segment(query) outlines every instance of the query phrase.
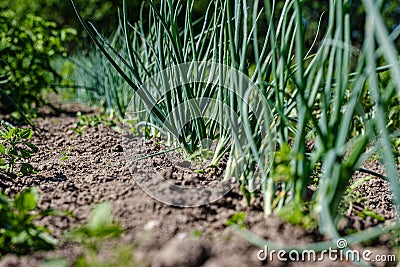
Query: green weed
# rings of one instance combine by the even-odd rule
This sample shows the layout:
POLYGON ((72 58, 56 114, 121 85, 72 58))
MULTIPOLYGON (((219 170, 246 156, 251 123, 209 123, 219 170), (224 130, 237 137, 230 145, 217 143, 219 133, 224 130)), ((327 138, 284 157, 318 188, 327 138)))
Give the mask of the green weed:
POLYGON ((63 165, 65 165, 66 160, 68 159, 70 154, 72 150, 72 148, 73 147, 69 146, 67 151, 66 152, 62 152, 62 157, 60 159, 63 165))
POLYGON ((245 221, 247 214, 244 212, 240 212, 233 214, 230 218, 229 217, 225 223, 225 225, 230 226, 235 225, 241 228, 241 229, 245 229, 248 227, 245 225, 245 221))
POLYGON ((29 188, 17 194, 14 199, 10 199, 0 191, 0 213, 2 218, 0 222, 0 258, 7 253, 12 253, 20 255, 23 255, 33 251, 53 249, 58 242, 58 240, 52 236, 50 232, 46 227, 38 225, 34 222, 34 220, 51 215, 58 215, 62 214, 54 210, 36 211, 39 198, 38 188, 29 188))
POLYGON ((203 234, 204 233, 200 230, 195 230, 193 231, 192 231, 190 235, 193 237, 198 238, 200 238, 203 234))
POLYGON ((119 224, 113 222, 113 218, 111 212, 111 203, 102 203, 94 207, 90 214, 88 222, 84 225, 79 227, 71 232, 68 236, 68 239, 78 242, 91 251, 98 252, 102 241, 106 240, 108 238, 117 237, 121 235, 122 229, 119 224))
POLYGON ((24 129, 16 127, 2 121, 0 131, 0 169, 8 173, 15 173, 15 165, 20 165, 19 173, 23 175, 27 175, 32 173, 36 173, 35 169, 29 162, 30 158, 38 151, 38 148, 33 144, 28 141, 33 135, 33 129, 24 129))
POLYGON ((77 112, 77 121, 74 127, 70 128, 79 135, 81 135, 84 133, 86 128, 91 127, 96 127, 100 125, 103 125, 111 127, 116 130, 117 130, 117 124, 119 119, 112 116, 98 114, 90 115, 85 115, 80 112, 77 112))
POLYGON ((102 203, 95 206, 91 212, 87 223, 71 231, 67 236, 67 240, 77 242, 84 247, 84 251, 83 255, 73 262, 63 259, 48 259, 45 266, 56 266, 57 264, 64 263, 68 264, 68 266, 81 267, 132 266, 136 266, 136 265, 132 252, 135 247, 130 245, 118 246, 118 245, 113 249, 109 250, 109 246, 115 239, 121 235, 123 231, 120 225, 114 222, 111 210, 111 203, 102 203), (107 256, 100 258, 101 252, 107 247, 107 256))
POLYGON ((357 179, 354 183, 347 188, 344 194, 339 207, 339 212, 342 216, 346 215, 349 216, 353 212, 358 216, 363 219, 370 217, 378 220, 379 221, 384 221, 384 218, 380 215, 373 211, 367 207, 365 207, 367 199, 361 196, 361 192, 356 189, 363 183, 371 179, 371 176, 365 176, 367 177, 357 179))

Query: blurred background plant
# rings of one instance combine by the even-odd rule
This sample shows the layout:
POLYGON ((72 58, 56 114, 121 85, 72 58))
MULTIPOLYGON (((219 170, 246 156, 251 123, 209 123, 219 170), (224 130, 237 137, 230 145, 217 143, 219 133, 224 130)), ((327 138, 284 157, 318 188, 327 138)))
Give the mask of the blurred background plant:
POLYGON ((93 267, 124 266, 138 266, 133 256, 134 246, 130 244, 116 244, 117 238, 121 236, 123 232, 123 230, 119 223, 113 220, 112 207, 109 202, 104 202, 95 205, 91 211, 88 222, 67 233, 66 238, 67 240, 79 243, 83 248, 83 254, 71 263, 69 259, 60 258, 48 259, 45 264, 46 267, 57 266, 93 267))
POLYGON ((34 187, 26 189, 19 193, 13 198, 9 198, 0 190, 0 212, 2 220, 0 222, 0 260, 5 254, 12 253, 19 255, 23 255, 33 251, 53 249, 58 242, 56 238, 52 236, 50 230, 43 226, 37 224, 34 220, 53 215, 62 215, 62 213, 51 209, 45 210, 38 210, 39 193, 37 188, 34 187))
MULTIPOLYGON (((69 27, 75 28, 81 30, 80 26, 76 22, 74 12, 69 1, 43 0, 45 1, 4 0, 0 4, 0 10, 11 10, 15 12, 15 19, 22 22, 28 13, 35 16, 39 16, 44 20, 54 22, 58 28, 69 27)), ((118 24, 117 8, 120 1, 112 0, 114 1, 91 0, 89 1, 79 0, 79 2, 84 8, 83 12, 87 18, 97 23, 101 23, 104 29, 110 34, 113 29, 112 25, 118 24)), ((85 42, 81 42, 83 36, 80 30, 79 35, 80 39, 69 46, 71 48, 77 45, 81 48, 85 45, 85 42)))
POLYGON ((0 85, 0 111, 3 115, 12 113, 17 120, 21 118, 21 113, 33 116, 37 108, 45 103, 50 104, 45 99, 43 94, 46 89, 56 89, 51 85, 58 82, 61 78, 57 72, 51 67, 51 60, 60 55, 66 57, 67 53, 66 43, 77 33, 72 28, 58 29, 55 23, 44 20, 43 18, 28 14, 22 18, 18 18, 14 11, 8 10, 0 12, 0 77, 2 77, 2 82, 0 85))

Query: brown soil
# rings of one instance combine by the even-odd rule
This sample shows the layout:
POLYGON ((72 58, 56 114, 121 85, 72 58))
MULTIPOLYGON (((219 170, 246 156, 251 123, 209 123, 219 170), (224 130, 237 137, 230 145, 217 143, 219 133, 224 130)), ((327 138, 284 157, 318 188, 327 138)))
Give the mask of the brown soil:
MULTIPOLYGON (((262 262, 257 259, 258 248, 253 246, 233 232, 225 223, 229 217, 238 212, 243 211, 247 213, 245 224, 249 230, 263 237, 282 244, 303 244, 324 240, 316 231, 306 231, 300 227, 285 223, 275 216, 264 218, 261 206, 261 200, 257 200, 250 209, 239 193, 237 186, 222 198, 212 203, 193 208, 184 208, 167 205, 152 198, 137 185, 125 162, 121 133, 103 125, 87 128, 81 136, 71 130, 77 123, 76 111, 92 114, 92 110, 76 105, 68 105, 68 112, 55 115, 50 112, 34 121, 42 136, 34 135, 33 141, 39 148, 39 152, 35 156, 32 163, 40 172, 31 176, 13 178, 0 176, 0 185, 7 195, 12 196, 23 189, 32 186, 37 186, 41 194, 40 208, 53 208, 74 213, 75 217, 51 217, 38 222, 47 225, 56 237, 62 240, 66 232, 86 222, 91 209, 97 203, 107 201, 112 204, 114 217, 123 227, 125 233, 116 243, 134 245, 132 252, 138 266, 262 266, 271 264, 277 266, 347 266, 352 264, 344 262, 325 261, 314 265, 306 262, 262 262), (60 159, 70 146, 72 150, 65 163, 60 159)), ((207 180, 209 176, 202 176, 193 172, 193 168, 188 168, 187 160, 182 158, 177 151, 140 161, 142 168, 152 166, 168 179, 182 185, 189 185, 194 181, 207 180)), ((359 189, 363 197, 368 198, 364 205, 389 221, 395 216, 387 183, 379 178, 373 178, 362 184, 359 189)), ((61 241, 55 251, 34 253, 30 255, 19 257, 7 254, 0 262, 0 266, 41 266, 47 258, 66 257, 72 261, 81 255, 83 251, 78 244, 61 241)), ((359 230, 380 223, 375 219, 358 217, 354 208, 349 213, 342 228, 359 230)), ((391 246, 391 236, 382 236, 367 248, 378 254, 399 254, 391 246)), ((144 141, 139 138, 133 138, 138 155, 151 153, 160 150, 156 141, 144 141)), ((369 168, 382 173, 380 165, 374 161, 366 163, 369 168)), ((364 176, 364 174, 356 173, 355 178, 364 176)), ((377 263, 379 267, 386 263, 377 263)))

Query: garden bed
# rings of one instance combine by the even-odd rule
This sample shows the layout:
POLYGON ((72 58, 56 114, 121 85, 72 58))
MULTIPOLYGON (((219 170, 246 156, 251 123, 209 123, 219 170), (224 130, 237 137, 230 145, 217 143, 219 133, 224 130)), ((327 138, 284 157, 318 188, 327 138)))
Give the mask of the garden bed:
MULTIPOLYGON (((232 215, 246 213, 245 221, 236 220, 235 222, 260 236, 285 245, 312 243, 325 240, 316 230, 308 231, 298 226, 291 225, 274 216, 263 218, 261 199, 256 199, 252 206, 248 207, 237 186, 221 199, 209 204, 193 208, 183 208, 166 205, 150 197, 137 185, 125 162, 121 134, 116 127, 108 126, 103 123, 85 128, 81 134, 73 130, 77 126, 78 119, 76 115, 77 111, 90 116, 97 112, 79 105, 71 104, 64 108, 68 111, 57 114, 44 110, 35 123, 38 130, 31 141, 39 147, 39 152, 34 156, 32 163, 40 173, 28 176, 15 178, 2 176, 0 185, 8 196, 13 196, 25 188, 35 186, 39 188, 41 198, 39 207, 43 209, 52 208, 63 211, 72 211, 74 216, 49 217, 38 222, 47 226, 51 229, 54 236, 61 240, 55 251, 34 253, 20 257, 9 254, 1 259, 0 266, 42 266, 45 261, 52 258, 65 258, 72 262, 84 253, 79 244, 63 241, 66 233, 87 221, 91 209, 97 203, 110 202, 115 221, 120 223, 124 231, 122 236, 115 242, 128 248, 138 266, 257 266, 270 265, 270 261, 260 261, 257 257, 259 249, 237 235, 227 224, 232 215)), ((389 221, 395 216, 387 182, 380 178, 371 178, 356 189, 367 199, 347 210, 347 214, 341 225, 341 232, 358 231, 379 223, 378 219, 369 217, 361 218, 356 212, 366 207, 389 221)), ((187 161, 175 151, 142 160, 141 166, 155 167, 169 179, 181 184, 189 183, 194 180, 207 180, 207 176, 193 172, 192 168, 185 168, 187 161)), ((377 255, 399 254, 394 248, 392 235, 384 235, 370 243, 368 247, 357 246, 351 248, 361 250, 369 249, 377 255)), ((133 138, 139 154, 146 150, 152 153, 161 149, 155 140, 145 141, 139 138, 133 138)), ((309 262, 282 262, 275 260, 272 265, 281 266, 311 266, 309 262)), ((327 257, 324 262, 312 263, 321 266, 337 266, 352 265, 348 262, 330 261, 327 257)), ((365 163, 365 167, 379 173, 383 173, 382 167, 374 160, 365 163)), ((117 246, 110 246, 103 250, 112 256, 117 246)), ((366 176, 361 173, 356 173, 355 180, 366 176)), ((375 263, 378 267, 396 263, 375 263)))

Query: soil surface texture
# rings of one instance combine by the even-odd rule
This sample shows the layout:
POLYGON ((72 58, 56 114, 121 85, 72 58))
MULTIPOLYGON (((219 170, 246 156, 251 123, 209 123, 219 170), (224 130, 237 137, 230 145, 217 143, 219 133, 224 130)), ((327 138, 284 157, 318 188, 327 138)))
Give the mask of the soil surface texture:
MULTIPOLYGON (((32 164, 39 172, 29 176, 10 177, 0 174, 0 187, 10 198, 25 188, 35 186, 39 188, 41 209, 52 208, 63 211, 72 211, 74 216, 48 217, 36 223, 46 225, 60 241, 55 251, 33 253, 29 255, 19 257, 8 254, 0 260, 0 266, 42 266, 47 259, 64 257, 72 262, 85 253, 79 244, 65 241, 65 233, 86 222, 92 208, 98 203, 107 202, 111 203, 115 221, 121 224, 124 231, 121 237, 105 249, 109 254, 119 245, 131 248, 130 252, 138 266, 204 266, 208 267, 227 266, 356 266, 349 262, 339 261, 331 261, 327 258, 322 262, 304 262, 259 260, 258 256, 260 248, 253 246, 226 225, 227 220, 233 215, 243 211, 247 214, 244 224, 248 230, 262 237, 283 245, 303 244, 327 240, 315 230, 307 231, 299 226, 294 226, 284 222, 277 216, 264 217, 262 210, 262 199, 256 199, 250 208, 240 193, 237 185, 223 197, 211 203, 197 207, 187 208, 165 204, 151 197, 136 183, 135 178, 142 179, 146 169, 156 170, 165 179, 176 185, 209 184, 212 179, 220 177, 226 161, 222 160, 218 169, 202 174, 194 171, 197 167, 182 156, 177 150, 138 161, 135 167, 127 166, 124 154, 124 145, 121 131, 104 123, 85 128, 82 135, 73 130, 78 123, 77 112, 90 116, 97 113, 93 110, 76 104, 69 104, 63 107, 67 111, 55 114, 53 111, 44 109, 35 122, 37 131, 31 141, 39 147, 39 152, 33 157, 32 164), (67 160, 60 159, 70 149, 67 160)), ((347 208, 345 217, 340 223, 343 233, 360 230, 379 224, 379 220, 371 217, 361 218, 358 212, 367 208, 389 221, 394 218, 395 212, 388 184, 384 179, 374 177, 365 181, 357 189, 360 197, 366 200, 347 208)), ((384 235, 365 246, 360 244, 350 247, 362 251, 368 249, 377 255, 399 254, 393 245, 393 236, 384 235)), ((133 136, 130 140, 132 152, 139 156, 149 155, 164 150, 157 140, 146 140, 133 136)), ((383 170, 378 161, 365 162, 364 167, 383 174, 383 170)), ((396 263, 373 262, 374 266, 394 266, 396 263)), ((363 178, 367 175, 357 171, 353 180, 363 178)))

